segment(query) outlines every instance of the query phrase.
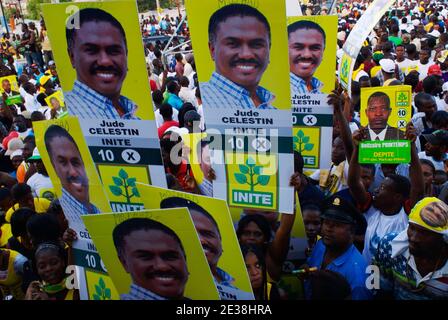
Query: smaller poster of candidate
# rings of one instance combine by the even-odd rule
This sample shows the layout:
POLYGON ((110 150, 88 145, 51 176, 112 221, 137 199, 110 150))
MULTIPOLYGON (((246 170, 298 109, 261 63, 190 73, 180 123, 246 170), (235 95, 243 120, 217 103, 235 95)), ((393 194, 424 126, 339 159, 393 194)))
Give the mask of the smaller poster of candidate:
POLYGON ((151 186, 141 186, 140 190, 145 201, 145 205, 146 209, 162 209, 184 207, 188 208, 190 214, 197 232, 200 240, 217 288, 222 300, 254 300, 250 281, 235 232, 230 213, 226 201, 198 195, 171 190, 163 189, 151 186))
POLYGON ((189 213, 185 207, 165 210, 147 210, 136 212, 83 216, 84 221, 99 251, 103 257, 109 273, 120 295, 120 300, 219 300, 219 296, 199 240, 189 213))
POLYGON ((327 150, 331 149, 331 140, 327 137, 332 136, 333 120, 333 108, 327 104, 327 96, 334 88, 335 84, 337 16, 301 16, 299 17, 288 17, 288 40, 290 75, 291 105, 293 116, 293 134, 294 150, 300 153, 304 160, 304 168, 313 170, 330 167, 331 157, 327 150))
POLYGON ((227 200, 231 206, 258 208, 289 213, 293 213, 293 191, 288 182, 293 172, 293 162, 291 138, 291 122, 290 95, 288 81, 288 60, 286 28, 286 12, 285 3, 273 0, 257 1, 188 0, 185 2, 198 71, 200 89, 208 135, 213 142, 209 145, 213 169, 216 173, 216 178, 213 183, 213 195, 218 198, 227 200), (277 167, 269 175, 261 172, 266 157, 277 167), (260 168, 255 172, 239 172, 238 164, 243 168, 260 168), (228 163, 238 153, 242 155, 237 162, 228 163), (247 182, 234 177, 246 174, 247 182), (247 165, 248 157, 251 164, 247 165))
MULTIPOLYGON (((102 281, 105 287, 108 282, 107 271, 104 266, 89 233, 80 217, 87 215, 96 215, 102 212, 111 212, 108 200, 84 139, 77 117, 69 116, 61 119, 34 122, 33 127, 36 138, 36 144, 45 167, 51 180, 68 224, 69 228, 76 232, 77 239, 72 244, 72 251, 74 264, 84 269, 80 290, 82 299, 96 299, 88 288, 96 284, 91 281, 102 281)), ((115 288, 108 283, 108 295, 104 295, 103 298, 112 299, 115 294, 115 288)))
POLYGON ((361 121, 361 125, 366 128, 366 141, 363 141, 360 146, 359 159, 360 163, 410 163, 410 141, 405 139, 405 128, 411 117, 411 107, 412 95, 410 86, 403 85, 377 88, 361 88, 361 107, 360 111, 361 121))

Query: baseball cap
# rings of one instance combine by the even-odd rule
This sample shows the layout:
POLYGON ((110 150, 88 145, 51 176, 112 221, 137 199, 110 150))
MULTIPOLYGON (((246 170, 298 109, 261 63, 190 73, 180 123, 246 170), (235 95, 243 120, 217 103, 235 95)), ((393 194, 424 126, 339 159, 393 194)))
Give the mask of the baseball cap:
POLYGON ((51 60, 48 62, 48 66, 52 66, 56 64, 55 63, 53 60, 51 60))
POLYGON ((419 73, 419 69, 417 65, 410 65, 412 66, 407 67, 405 71, 405 75, 407 75, 412 72, 414 71, 415 72, 419 73))
POLYGON ((433 65, 429 67, 428 72, 428 76, 433 75, 435 75, 442 76, 442 72, 440 66, 438 65, 433 65))
POLYGON ((17 156, 21 156, 23 153, 23 149, 18 149, 16 150, 10 154, 10 158, 11 160, 15 157, 17 156))
POLYGON ((181 138, 183 136, 181 135, 187 134, 189 133, 188 129, 184 127, 180 128, 176 126, 172 126, 165 130, 164 134, 168 133, 169 132, 177 133, 181 138))
POLYGON ((15 151, 19 149, 23 149, 24 148, 24 144, 20 138, 12 138, 8 143, 8 148, 6 152, 5 151, 5 155, 9 156, 15 151))
POLYGON ((27 159, 27 161, 32 162, 32 161, 41 160, 41 157, 37 147, 35 147, 33 151, 33 152, 32 156, 27 159))
POLYGON ((8 144, 11 139, 19 137, 19 136, 18 132, 14 131, 13 131, 9 133, 9 135, 4 138, 2 142, 2 146, 4 150, 7 150, 8 148, 8 144))
POLYGON ((395 71, 395 64, 393 60, 389 59, 381 59, 379 63, 381 67, 382 70, 387 73, 394 73, 395 71))
POLYGON ((433 145, 448 145, 448 131, 444 130, 437 130, 429 134, 422 134, 425 139, 430 143, 433 145))
POLYGON ((45 75, 41 77, 40 76, 39 83, 39 84, 43 86, 44 85, 51 79, 51 76, 45 75))
POLYGON ((336 221, 347 224, 357 224, 360 214, 356 208, 347 200, 339 196, 331 196, 324 205, 323 213, 321 214, 321 218, 324 219, 336 221))
POLYGON ((443 92, 447 92, 448 90, 448 82, 445 82, 442 87, 443 92))

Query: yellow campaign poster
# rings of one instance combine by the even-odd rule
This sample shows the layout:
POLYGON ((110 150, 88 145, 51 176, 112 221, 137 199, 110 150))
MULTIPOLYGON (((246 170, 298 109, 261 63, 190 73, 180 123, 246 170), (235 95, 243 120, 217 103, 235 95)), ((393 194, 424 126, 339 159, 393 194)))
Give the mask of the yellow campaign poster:
MULTIPOLYGON (((89 274, 96 274, 96 277, 102 277, 107 284, 107 271, 103 266, 101 259, 93 242, 81 218, 84 215, 94 215, 104 212, 110 212, 111 208, 86 144, 77 118, 69 116, 61 119, 34 122, 33 127, 36 138, 36 144, 62 207, 70 228, 76 232, 77 238, 72 245, 72 254, 73 260, 76 265, 89 270, 89 274)), ((81 284, 80 292, 82 299, 95 298, 88 293, 88 287, 93 285, 86 276, 81 284)), ((108 294, 101 297, 111 299, 116 289, 109 284, 108 294)))
POLYGON ((293 190, 289 185, 289 178, 293 173, 293 153, 291 140, 291 100, 289 81, 288 42, 286 30, 286 3, 273 0, 257 1, 187 0, 185 2, 194 50, 208 135, 210 139, 211 163, 216 175, 213 185, 213 197, 221 199, 232 199, 236 188, 238 197, 230 205, 253 208, 261 207, 259 201, 263 196, 264 202, 262 207, 287 213, 293 213, 293 190), (246 165, 244 161, 227 163, 232 154, 250 154, 253 161, 257 164, 269 158, 276 167, 269 175, 263 174, 254 183, 271 194, 261 195, 251 188, 242 190, 234 175, 236 167, 246 165), (241 191, 246 193, 241 197, 241 191))
MULTIPOLYGON (((288 17, 288 39, 289 53, 291 77, 296 77, 312 85, 311 91, 305 87, 297 88, 296 94, 317 93, 331 93, 335 86, 335 73, 330 71, 336 69, 336 55, 337 39, 336 35, 337 31, 337 22, 338 16, 310 16, 288 17)), ((293 79, 290 84, 294 84, 293 79)))
POLYGON ((405 139, 405 128, 411 119, 412 97, 411 86, 404 85, 376 88, 361 88, 361 105, 360 109, 361 123, 362 127, 365 127, 365 139, 360 146, 359 159, 360 163, 410 163, 410 141, 405 139))
POLYGON ((189 213, 185 207, 165 210, 147 210, 136 212, 128 212, 83 216, 84 221, 104 261, 108 271, 119 294, 121 300, 155 300, 178 299, 207 300, 218 300, 219 296, 199 240, 189 213))
POLYGON ((85 277, 87 285, 87 292, 88 300, 119 300, 119 295, 114 285, 112 280, 109 276, 99 273, 90 271, 87 269, 85 269, 85 277))
MULTIPOLYGON (((72 212, 76 215, 111 211, 108 200, 104 192, 103 187, 93 162, 81 131, 78 118, 70 116, 63 119, 51 120, 34 122, 33 127, 36 138, 36 144, 53 185, 58 198, 63 197, 65 193, 70 199, 72 210, 66 210, 64 207, 65 215, 72 212), (84 211, 77 212, 78 206, 84 207, 84 211)), ((74 215, 73 219, 78 219, 74 215)))
MULTIPOLYGON (((160 152, 160 145, 158 140, 139 24, 136 2, 128 0, 121 1, 87 2, 56 4, 47 4, 42 7, 50 41, 59 45, 53 47, 53 51, 58 68, 64 95, 64 102, 69 114, 79 116, 81 128, 95 164, 106 167, 114 165, 118 168, 130 165, 139 167, 143 174, 136 179, 144 182, 151 181, 162 187, 166 187, 165 174, 160 152)), ((133 209, 123 207, 130 201, 123 201, 119 205, 128 211, 133 209)), ((111 180, 113 176, 101 176, 102 180, 111 180)))
POLYGON ((130 113, 125 119, 131 119, 135 116, 143 120, 154 120, 154 116, 149 84, 146 69, 144 53, 135 1, 108 1, 104 2, 84 2, 53 4, 46 4, 42 6, 47 29, 51 43, 58 44, 51 47, 58 67, 58 72, 70 114, 77 115, 83 118, 120 118, 117 113, 130 113), (114 109, 118 101, 124 110, 114 109), (108 100, 112 101, 99 106, 99 101, 108 100), (138 107, 134 115, 134 105, 138 107), (101 94, 101 96, 95 96, 95 92, 101 94))
POLYGON ((19 94, 19 88, 16 75, 11 75, 9 76, 1 77, 0 80, 1 85, 0 88, 0 93, 4 94, 3 93, 5 92, 5 88, 6 86, 10 86, 11 90, 17 94, 19 94))
POLYGON ((44 99, 49 107, 53 109, 65 108, 65 105, 62 91, 56 91, 56 92, 49 96, 44 99))
POLYGON ((341 84, 345 89, 349 89, 350 88, 352 75, 351 75, 353 70, 352 69, 351 62, 352 64, 352 59, 349 55, 344 52, 339 62, 339 68, 338 73, 339 77, 339 81, 341 84))
POLYGON ((230 213, 226 201, 198 195, 148 186, 141 185, 141 189, 142 195, 145 200, 145 206, 147 209, 187 207, 189 210, 211 268, 216 268, 219 277, 224 278, 223 274, 229 275, 233 280, 231 286, 221 284, 217 284, 218 291, 224 300, 240 300, 253 299, 252 289, 240 248, 235 232, 230 213))

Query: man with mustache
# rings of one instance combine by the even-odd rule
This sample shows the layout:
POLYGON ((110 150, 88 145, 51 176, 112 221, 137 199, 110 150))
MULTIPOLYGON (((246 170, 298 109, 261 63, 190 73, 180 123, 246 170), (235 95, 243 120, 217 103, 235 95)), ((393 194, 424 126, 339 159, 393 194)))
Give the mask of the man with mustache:
POLYGON ((313 76, 315 72, 321 63, 325 47, 326 36, 324 31, 319 25, 314 22, 305 20, 300 20, 288 26, 289 59, 290 61, 290 80, 291 92, 295 94, 317 93, 322 93, 321 90, 323 83, 318 79, 313 76))
POLYGON ((72 91, 67 92, 65 99, 70 114, 83 118, 130 119, 138 119, 135 115, 137 107, 134 102, 120 94, 121 89, 128 70, 127 63, 128 52, 125 31, 119 22, 110 14, 100 9, 92 8, 86 8, 80 10, 67 20, 66 32, 67 48, 72 66, 76 71, 77 79, 74 84, 72 91), (79 29, 68 25, 72 20, 76 22, 79 17, 79 29))
POLYGON ((113 240, 120 261, 123 267, 130 275, 132 279, 130 293, 121 295, 121 300, 171 300, 184 299, 184 294, 185 286, 188 280, 188 271, 185 251, 180 239, 174 231, 165 225, 157 221, 146 218, 131 218, 117 225, 113 231, 113 240))
POLYGON ((252 299, 251 293, 245 292, 239 289, 234 286, 235 279, 230 274, 218 267, 219 260, 223 252, 222 243, 222 239, 217 222, 209 212, 196 203, 189 200, 178 197, 170 197, 161 201, 160 206, 161 209, 185 207, 188 208, 205 254, 217 288, 222 300, 228 300, 231 295, 236 296, 238 300, 252 299))
POLYGON ((80 152, 76 143, 70 134, 62 127, 55 125, 51 125, 47 130, 44 137, 45 145, 54 169, 61 182, 62 188, 62 194, 60 202, 66 216, 77 217, 86 214, 93 214, 100 213, 100 210, 94 205, 90 203, 89 196, 89 182, 80 152))
POLYGON ((232 4, 223 7, 215 12, 210 18, 208 28, 210 53, 215 65, 215 71, 209 81, 200 85, 202 98, 204 105, 211 108, 270 109, 277 109, 271 104, 275 97, 272 93, 259 85, 262 76, 268 66, 271 43, 271 35, 269 23, 264 15, 256 9, 250 6, 242 4, 232 4))
POLYGON ((369 97, 367 102, 367 106, 365 110, 368 121, 368 135, 367 140, 378 140, 382 141, 387 140, 404 140, 405 136, 404 132, 394 127, 388 126, 388 120, 392 110, 390 106, 390 99, 386 93, 382 92, 375 92, 369 97))

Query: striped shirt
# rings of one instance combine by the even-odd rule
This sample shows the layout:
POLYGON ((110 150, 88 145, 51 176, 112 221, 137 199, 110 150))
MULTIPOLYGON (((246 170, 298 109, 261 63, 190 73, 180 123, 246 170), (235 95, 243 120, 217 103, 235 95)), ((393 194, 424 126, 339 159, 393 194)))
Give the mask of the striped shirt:
POLYGON ((260 109, 277 109, 272 104, 275 97, 272 93, 260 86, 257 87, 256 94, 262 103, 257 107, 250 96, 250 92, 243 87, 231 81, 218 73, 214 72, 209 82, 201 83, 200 86, 203 105, 208 108, 228 108, 251 109, 255 108, 260 109))
POLYGON ((66 190, 62 187, 62 195, 60 199, 60 203, 63 209, 64 213, 66 217, 70 222, 83 223, 80 217, 81 215, 102 213, 94 204, 90 204, 90 209, 83 204, 77 200, 66 190))
POLYGON ((410 254, 409 247, 409 242, 406 229, 399 234, 395 232, 387 235, 380 241, 374 263, 380 270, 380 283, 379 290, 392 292, 396 300, 425 300, 448 299, 448 262, 441 268, 424 276, 420 275, 416 265, 414 257, 410 254))
POLYGON ((312 89, 308 90, 307 84, 306 81, 294 74, 295 73, 290 72, 290 81, 291 93, 305 94, 308 93, 322 93, 321 88, 323 87, 323 83, 321 81, 314 77, 311 80, 311 85, 312 89))
POLYGON ((120 96, 119 101, 120 106, 124 109, 124 113, 121 117, 110 99, 100 94, 80 81, 76 80, 73 87, 72 91, 67 92, 64 96, 66 105, 67 105, 69 114, 76 116, 83 119, 126 119, 130 120, 134 119, 138 119, 135 115, 137 108, 136 104, 129 99, 123 96, 120 96))
POLYGON ((167 300, 167 299, 156 294, 152 292, 134 284, 131 284, 130 290, 128 294, 122 294, 120 297, 121 300, 167 300))

